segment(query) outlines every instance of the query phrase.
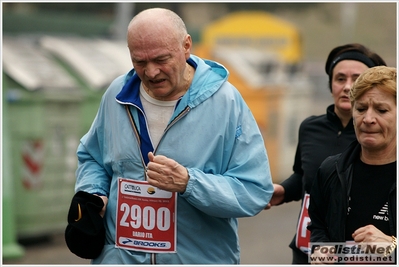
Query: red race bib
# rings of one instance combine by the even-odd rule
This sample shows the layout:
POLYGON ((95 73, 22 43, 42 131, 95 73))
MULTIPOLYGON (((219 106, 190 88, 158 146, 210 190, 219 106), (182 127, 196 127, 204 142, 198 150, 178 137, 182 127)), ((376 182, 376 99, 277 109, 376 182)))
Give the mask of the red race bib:
POLYGON ((119 178, 118 183, 118 195, 117 204, 118 208, 116 222, 117 222, 116 231, 116 247, 137 251, 157 253, 176 253, 176 193, 162 190, 152 186, 145 181, 137 181, 123 178, 119 178))
POLYGON ((305 193, 298 224, 297 226, 296 239, 296 246, 303 252, 307 254, 311 253, 310 252, 309 244, 310 240, 310 232, 307 228, 307 227, 311 220, 310 219, 308 212, 309 203, 310 199, 310 195, 307 193, 305 193))

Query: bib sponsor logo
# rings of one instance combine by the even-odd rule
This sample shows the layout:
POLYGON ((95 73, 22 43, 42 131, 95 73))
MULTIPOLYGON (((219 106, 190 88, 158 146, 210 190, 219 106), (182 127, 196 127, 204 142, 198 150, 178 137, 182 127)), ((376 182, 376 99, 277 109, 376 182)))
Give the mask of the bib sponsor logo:
POLYGON ((147 192, 147 193, 151 195, 155 194, 155 189, 152 187, 148 187, 147 192))

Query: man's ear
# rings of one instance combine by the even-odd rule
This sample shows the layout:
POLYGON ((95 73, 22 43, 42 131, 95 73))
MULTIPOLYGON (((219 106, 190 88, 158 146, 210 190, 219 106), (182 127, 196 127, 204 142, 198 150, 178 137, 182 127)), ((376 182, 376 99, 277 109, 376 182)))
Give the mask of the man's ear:
POLYGON ((192 45, 192 40, 190 35, 188 33, 184 41, 183 46, 186 57, 187 60, 190 57, 192 45))

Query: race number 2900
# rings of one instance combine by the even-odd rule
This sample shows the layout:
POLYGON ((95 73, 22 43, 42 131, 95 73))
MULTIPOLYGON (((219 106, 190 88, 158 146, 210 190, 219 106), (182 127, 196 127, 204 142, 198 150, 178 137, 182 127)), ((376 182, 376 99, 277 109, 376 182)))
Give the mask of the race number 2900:
POLYGON ((118 198, 117 202, 118 208, 117 215, 116 246, 125 249, 149 252, 162 253, 176 253, 176 193, 162 190, 152 186, 145 181, 139 181, 123 178, 119 178, 118 185, 118 198))
POLYGON ((135 229, 142 227, 146 230, 153 230, 156 226, 159 231, 166 231, 170 229, 171 225, 171 216, 169 208, 162 207, 156 210, 155 207, 147 206, 142 209, 139 205, 132 205, 131 207, 126 203, 122 203, 120 208, 123 213, 120 223, 121 226, 127 227, 131 226, 135 229), (130 224, 128 221, 130 218, 130 224))

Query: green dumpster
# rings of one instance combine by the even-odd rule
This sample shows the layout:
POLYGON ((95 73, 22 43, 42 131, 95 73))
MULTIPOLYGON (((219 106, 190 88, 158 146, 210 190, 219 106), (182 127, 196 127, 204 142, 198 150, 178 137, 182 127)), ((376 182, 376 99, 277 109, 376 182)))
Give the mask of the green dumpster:
POLYGON ((68 209, 74 192, 75 174, 77 164, 76 151, 81 135, 81 108, 84 97, 77 83, 43 51, 36 44, 32 38, 5 38, 3 40, 3 69, 7 87, 3 89, 3 96, 7 102, 7 118, 10 136, 10 158, 12 171, 14 211, 16 232, 19 239, 34 238, 63 232, 66 226, 68 209))
POLYGON ((130 55, 125 41, 112 40, 97 38, 87 38, 72 36, 43 36, 40 40, 40 44, 42 48, 51 53, 68 72, 73 77, 78 81, 85 95, 83 106, 84 111, 81 118, 82 122, 82 135, 87 132, 94 118, 100 103, 101 98, 104 92, 110 84, 117 76, 122 75, 129 71, 132 67, 130 55))
POLYGON ((68 37, 34 36, 3 36, 3 65, 4 77, 7 81, 7 87, 3 89, 3 95, 6 99, 9 112, 7 116, 10 123, 11 161, 14 187, 16 231, 20 239, 41 236, 64 231, 67 221, 67 215, 71 199, 74 193, 75 175, 77 164, 76 150, 80 139, 88 130, 94 118, 105 90, 114 78, 125 73, 131 68, 128 50, 124 42, 68 37))
MULTIPOLYGON (((17 243, 15 223, 15 208, 14 194, 12 179, 12 168, 10 157, 10 136, 9 127, 10 123, 8 119, 7 113, 8 113, 7 103, 3 97, 2 106, 3 115, 2 148, 2 218, 2 255, 3 259, 10 259, 19 258, 24 255, 24 249, 17 243)), ((3 77, 3 88, 7 86, 4 81, 4 74, 3 77)))

